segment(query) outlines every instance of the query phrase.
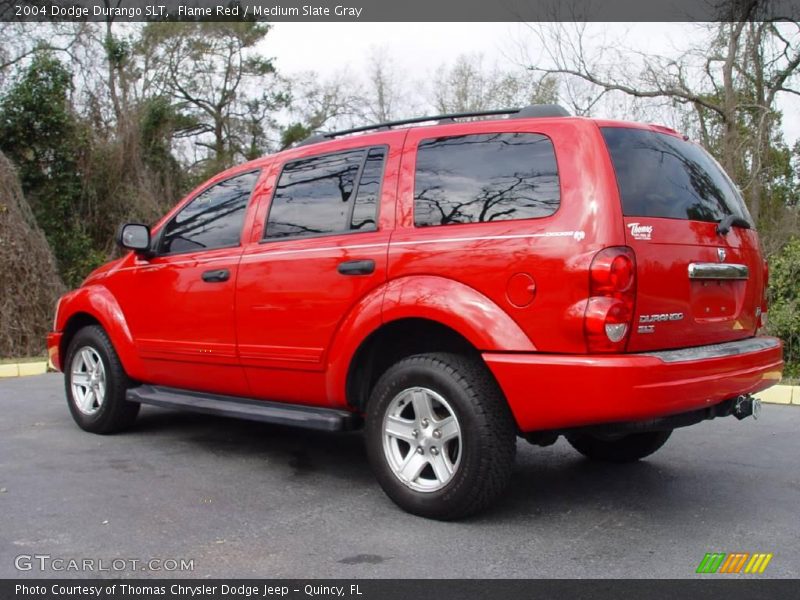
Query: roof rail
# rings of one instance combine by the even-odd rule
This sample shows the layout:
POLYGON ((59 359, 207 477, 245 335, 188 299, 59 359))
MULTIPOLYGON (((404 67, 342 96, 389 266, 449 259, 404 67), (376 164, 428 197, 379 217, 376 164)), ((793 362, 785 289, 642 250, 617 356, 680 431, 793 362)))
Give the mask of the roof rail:
POLYGON ((566 109, 559 105, 555 104, 538 104, 536 105, 530 105, 520 109, 517 112, 514 116, 514 118, 531 118, 554 117, 567 117, 571 115, 566 109))
POLYGON ((457 119, 477 117, 496 116, 508 115, 517 118, 559 117, 570 116, 568 111, 559 105, 551 104, 544 104, 540 105, 532 105, 522 108, 453 113, 418 117, 363 126, 332 132, 318 132, 297 143, 296 147, 317 143, 345 135, 406 125, 435 121, 442 123, 453 122, 457 119))

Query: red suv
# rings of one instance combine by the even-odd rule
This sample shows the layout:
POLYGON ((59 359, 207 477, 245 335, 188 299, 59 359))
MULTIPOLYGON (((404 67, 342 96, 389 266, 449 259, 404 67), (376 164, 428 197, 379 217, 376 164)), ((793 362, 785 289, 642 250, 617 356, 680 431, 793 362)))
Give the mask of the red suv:
POLYGON ((488 506, 511 479, 517 435, 544 446, 562 436, 589 458, 621 462, 640 459, 661 448, 674 428, 721 416, 757 416, 759 402, 750 395, 779 381, 783 362, 780 340, 757 335, 765 316, 766 266, 741 194, 713 158, 685 137, 659 126, 572 117, 556 106, 536 106, 514 111, 444 115, 320 135, 294 148, 229 169, 193 191, 156 225, 125 224, 118 240, 129 253, 93 272, 80 287, 61 298, 47 346, 54 365, 64 371, 69 408, 78 425, 89 432, 110 433, 131 425, 141 403, 326 430, 364 429, 369 458, 382 488, 402 509, 441 520, 461 517, 488 506))

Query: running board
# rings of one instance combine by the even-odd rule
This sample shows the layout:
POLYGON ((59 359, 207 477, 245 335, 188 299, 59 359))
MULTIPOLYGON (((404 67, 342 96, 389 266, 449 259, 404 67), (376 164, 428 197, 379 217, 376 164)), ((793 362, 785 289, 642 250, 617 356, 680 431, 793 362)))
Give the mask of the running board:
POLYGON ((241 398, 144 384, 130 389, 126 393, 126 400, 167 408, 182 409, 195 412, 284 425, 294 426, 325 431, 346 431, 356 429, 360 424, 360 416, 347 411, 241 398))

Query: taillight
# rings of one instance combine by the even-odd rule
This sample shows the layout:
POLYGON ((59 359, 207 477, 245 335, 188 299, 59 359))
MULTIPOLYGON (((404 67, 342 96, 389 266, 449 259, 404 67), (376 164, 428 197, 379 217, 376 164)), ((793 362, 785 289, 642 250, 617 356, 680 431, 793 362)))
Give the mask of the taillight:
POLYGON ((589 352, 623 352, 630 334, 634 312, 636 268, 634 251, 628 247, 612 247, 601 250, 594 258, 590 267, 590 296, 588 300, 584 318, 584 331, 589 352))
POLYGON ((767 326, 768 296, 769 272, 769 266, 766 258, 763 262, 763 281, 762 298, 760 310, 758 326, 761 328, 767 326))

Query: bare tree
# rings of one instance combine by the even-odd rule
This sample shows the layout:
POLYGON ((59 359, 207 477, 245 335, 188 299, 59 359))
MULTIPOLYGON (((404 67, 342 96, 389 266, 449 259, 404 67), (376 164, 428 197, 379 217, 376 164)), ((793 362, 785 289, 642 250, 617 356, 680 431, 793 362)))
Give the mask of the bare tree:
POLYGON ((144 31, 143 41, 150 49, 150 60, 162 63, 162 83, 184 115, 191 118, 195 124, 190 134, 196 135, 195 144, 208 150, 208 171, 216 171, 230 165, 236 157, 251 153, 253 141, 252 128, 269 122, 264 118, 265 108, 276 109, 286 100, 271 60, 255 52, 254 47, 266 36, 269 29, 267 25, 250 22, 159 23, 149 24, 144 31))
POLYGON ((706 25, 700 42, 676 57, 646 55, 612 44, 598 44, 589 38, 587 24, 543 24, 532 26, 531 30, 543 54, 528 65, 532 72, 559 77, 570 83, 578 82, 586 90, 594 90, 594 95, 586 94, 584 109, 588 114, 602 97, 612 92, 641 101, 657 101, 687 113, 702 143, 713 152, 742 187, 753 217, 758 220, 762 212, 762 201, 774 166, 771 162, 776 143, 781 143, 775 130, 779 117, 776 102, 779 93, 800 94, 797 75, 800 62, 800 23, 785 21, 756 22, 749 19, 758 2, 747 3, 740 21, 706 25))
POLYGON ((283 129, 281 147, 287 147, 307 137, 313 133, 331 129, 344 128, 362 124, 366 118, 365 111, 365 99, 361 92, 361 87, 358 79, 348 71, 340 71, 324 79, 317 72, 307 71, 293 76, 289 81, 290 93, 290 123, 283 129))
POLYGON ((8 74, 31 59, 38 52, 49 52, 57 56, 63 56, 72 62, 78 59, 78 48, 85 32, 91 25, 84 23, 6 23, 0 24, 0 85, 4 82, 8 74))
POLYGON ((395 120, 401 117, 400 110, 405 108, 407 94, 405 80, 386 48, 372 48, 368 63, 366 76, 367 82, 366 91, 364 99, 366 117, 373 122, 385 122, 395 120))
POLYGON ((530 104, 555 102, 557 98, 556 78, 540 75, 524 69, 506 70, 493 66, 487 67, 481 54, 459 55, 452 66, 442 65, 435 72, 432 94, 432 102, 436 110, 444 113, 455 112, 466 112, 524 106, 530 104))

